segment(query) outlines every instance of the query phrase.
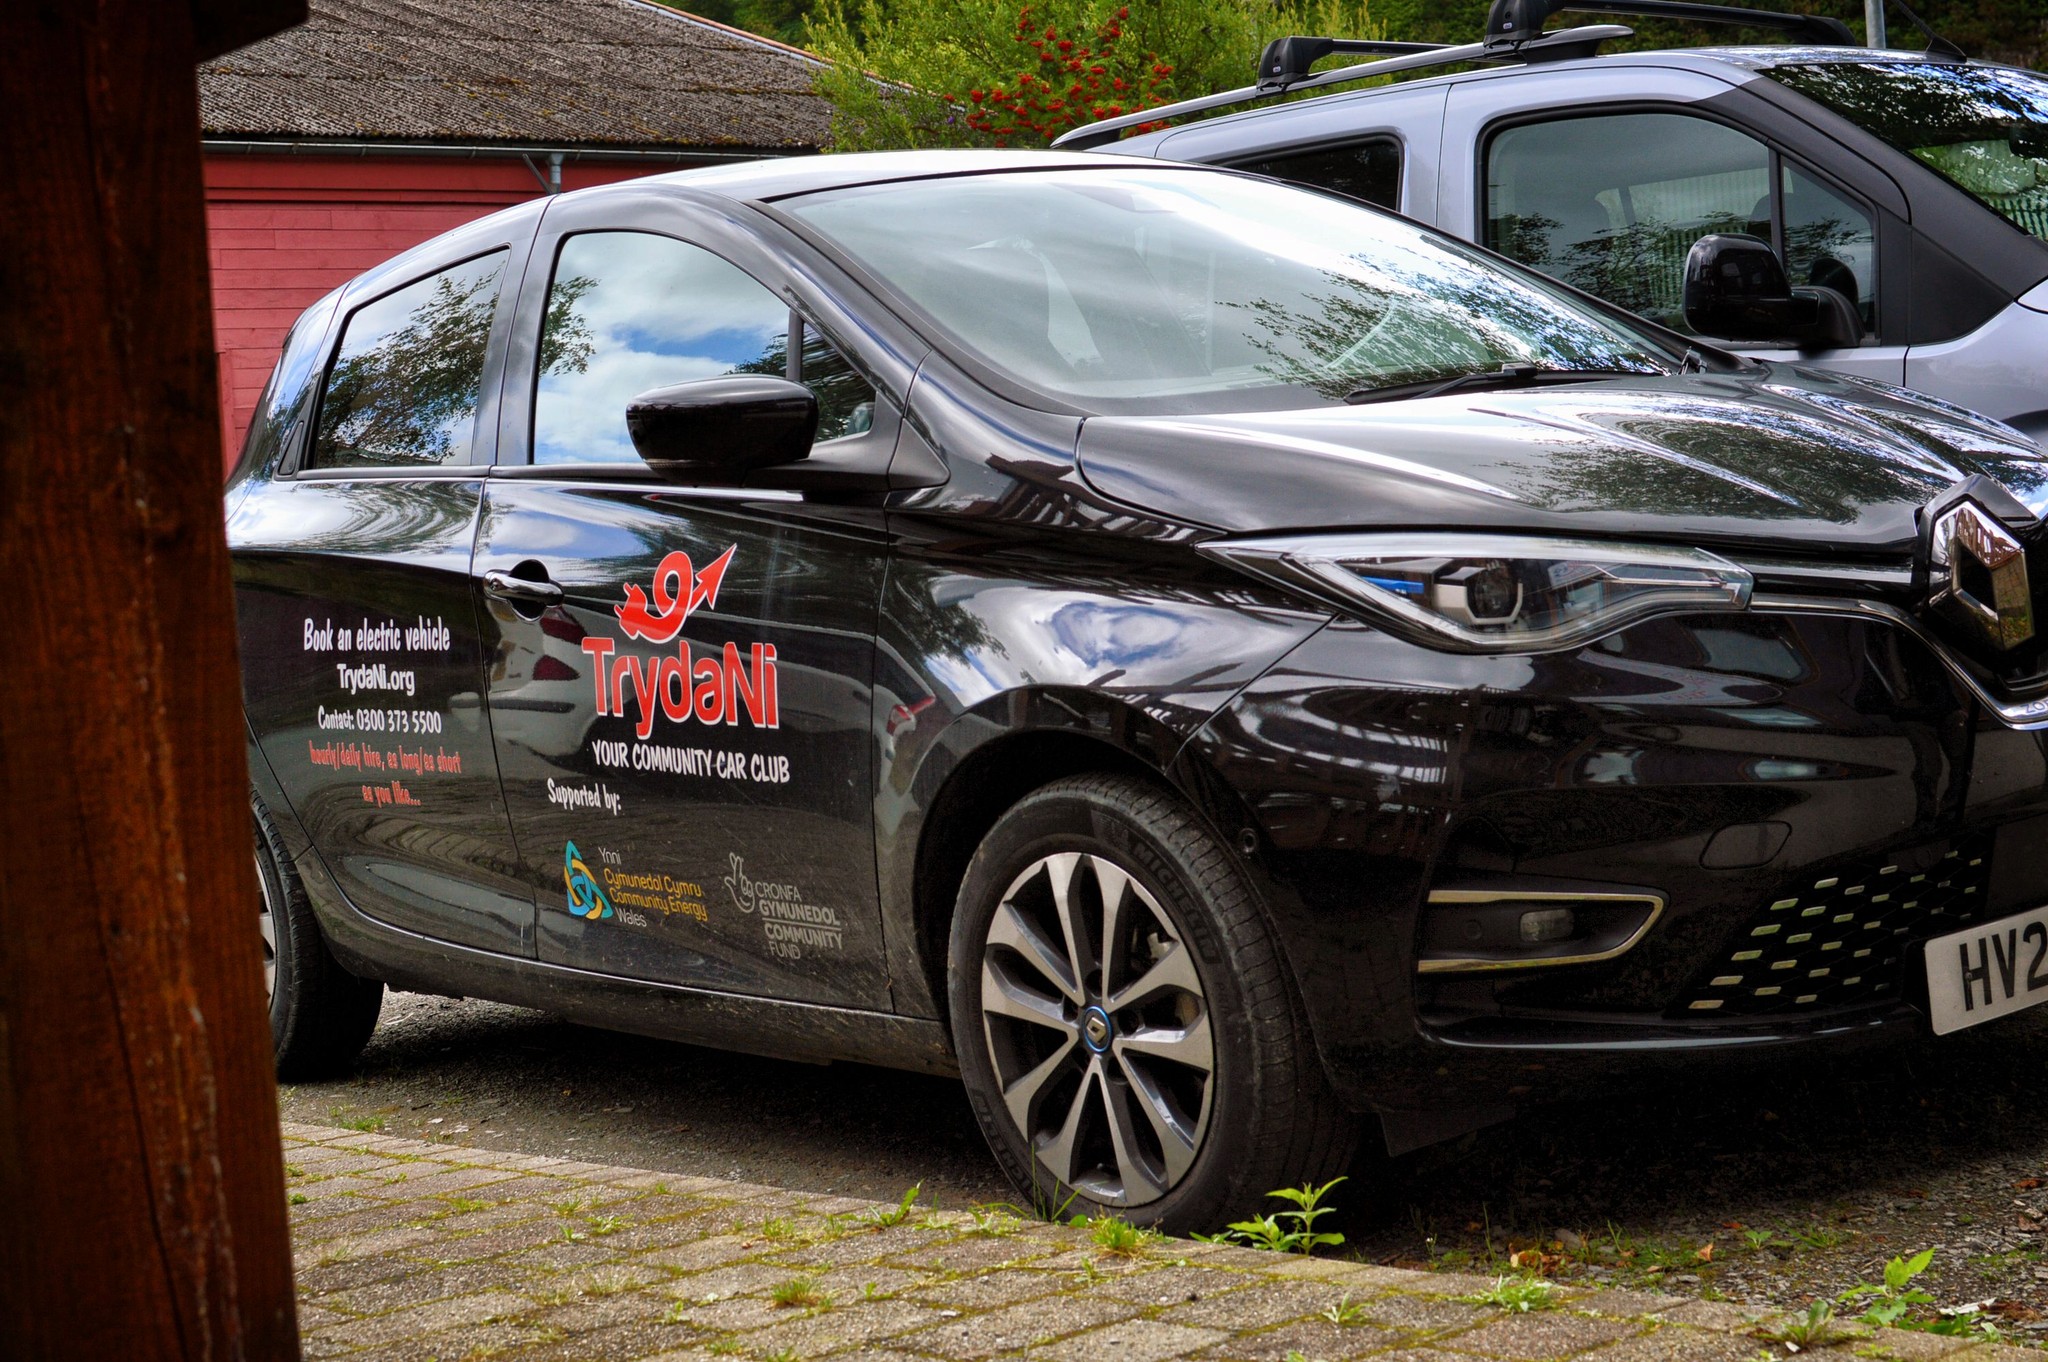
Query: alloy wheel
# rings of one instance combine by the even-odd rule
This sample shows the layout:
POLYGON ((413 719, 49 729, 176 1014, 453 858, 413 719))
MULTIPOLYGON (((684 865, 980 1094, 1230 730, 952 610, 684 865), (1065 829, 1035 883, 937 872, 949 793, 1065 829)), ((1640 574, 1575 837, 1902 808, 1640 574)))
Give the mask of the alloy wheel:
POLYGON ((256 865, 260 899, 260 929, 262 942, 264 978, 267 999, 274 997, 277 966, 277 921, 270 883, 259 853, 256 865))
POLYGON ((1182 1180, 1200 1151, 1211 1111, 1216 1059, 1207 999, 1191 952, 1165 908, 1129 873, 1099 854, 1061 851, 1033 862, 1011 883, 993 914, 981 956, 981 1007, 985 1040, 1007 1113, 1040 1167, 1060 1183, 1106 1205, 1137 1206, 1162 1198, 1182 1180))

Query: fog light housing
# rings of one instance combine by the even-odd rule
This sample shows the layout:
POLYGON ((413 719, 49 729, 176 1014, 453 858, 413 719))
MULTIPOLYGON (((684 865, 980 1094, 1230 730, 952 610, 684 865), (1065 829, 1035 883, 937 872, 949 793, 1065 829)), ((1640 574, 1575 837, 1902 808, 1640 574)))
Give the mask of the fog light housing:
POLYGON ((1423 974, 1476 972, 1588 963, 1612 959, 1634 947, 1660 918, 1666 899, 1656 891, 1560 888, 1555 881, 1543 888, 1461 886, 1432 889, 1420 923, 1417 968, 1423 974))
POLYGON ((1566 940, 1576 934, 1576 916, 1570 907, 1559 907, 1522 912, 1519 922, 1519 938, 1524 944, 1537 945, 1566 940))

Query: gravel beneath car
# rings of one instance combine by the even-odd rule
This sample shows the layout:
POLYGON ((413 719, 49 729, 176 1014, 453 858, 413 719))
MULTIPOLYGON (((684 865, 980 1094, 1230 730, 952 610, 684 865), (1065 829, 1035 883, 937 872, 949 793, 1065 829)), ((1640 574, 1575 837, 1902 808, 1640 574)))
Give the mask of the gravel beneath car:
MULTIPOLYGON (((1363 1156, 1329 1199, 1340 1208, 1348 1251, 1377 1262, 1480 1271, 1535 1267, 1557 1277, 1786 1306, 1880 1279, 1885 1260, 1933 1247, 1934 1264, 1920 1281, 1942 1307, 1978 1303, 2017 1341, 2048 1331, 2048 1083, 2048 1015, 2036 1015, 1843 1063, 1790 1062, 1767 1076, 1713 1078, 1612 1100, 1551 1108, 1395 1162, 1363 1156)), ((805 1191, 893 1199, 915 1182, 940 1206, 1011 1201, 956 1082, 855 1065, 809 1066, 601 1032, 498 1004, 394 994, 354 1077, 283 1090, 286 1120, 382 1129, 390 1134, 772 1184, 805 1191)))

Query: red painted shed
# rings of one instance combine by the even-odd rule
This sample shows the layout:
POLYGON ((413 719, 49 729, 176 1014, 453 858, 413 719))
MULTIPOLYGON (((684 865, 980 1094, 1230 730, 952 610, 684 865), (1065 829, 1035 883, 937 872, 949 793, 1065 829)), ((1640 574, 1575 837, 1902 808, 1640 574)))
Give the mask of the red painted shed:
POLYGON ((811 88, 818 59, 797 49, 641 0, 313 0, 308 24, 199 66, 212 289, 228 458, 231 463, 288 327, 307 304, 372 265, 458 224, 542 194, 716 161, 815 152, 828 140, 830 108, 811 88))

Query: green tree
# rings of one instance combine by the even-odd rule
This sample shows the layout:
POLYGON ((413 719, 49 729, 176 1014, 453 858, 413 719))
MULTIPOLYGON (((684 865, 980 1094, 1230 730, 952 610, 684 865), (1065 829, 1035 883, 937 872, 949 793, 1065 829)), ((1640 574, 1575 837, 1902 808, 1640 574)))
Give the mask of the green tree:
POLYGON ((806 27, 806 44, 834 64, 818 76, 818 87, 833 103, 835 149, 1041 144, 1067 128, 1108 113, 1143 108, 1247 84, 1265 42, 1293 33, 1382 37, 1365 0, 1030 0, 817 0, 806 27))

